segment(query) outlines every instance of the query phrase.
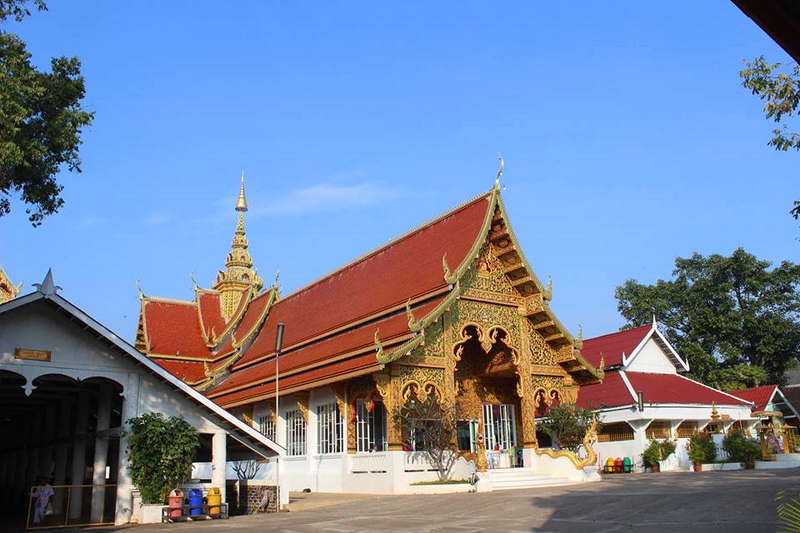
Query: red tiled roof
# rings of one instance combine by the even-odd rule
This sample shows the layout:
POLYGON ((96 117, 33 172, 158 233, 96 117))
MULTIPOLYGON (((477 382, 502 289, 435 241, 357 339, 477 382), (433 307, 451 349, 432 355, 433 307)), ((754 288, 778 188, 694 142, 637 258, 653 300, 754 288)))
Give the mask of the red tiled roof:
POLYGON ((635 349, 652 329, 652 325, 646 325, 635 328, 584 340, 583 347, 580 352, 592 365, 596 366, 600 365, 601 353, 607 368, 623 365, 622 364, 623 353, 628 358, 635 349))
POLYGON ((443 276, 442 257, 446 253, 449 264, 455 268, 461 263, 476 241, 487 213, 489 195, 487 194, 375 251, 367 256, 280 300, 273 305, 266 324, 246 354, 234 366, 234 370, 262 357, 274 353, 276 323, 285 323, 284 347, 288 349, 301 342, 376 314, 447 286, 443 276))
MULTIPOLYGON (((353 352, 367 350, 368 360, 362 360, 361 356, 354 357, 358 362, 340 365, 342 371, 351 370, 365 363, 378 365, 374 349, 374 332, 379 329, 379 335, 386 347, 399 344, 392 339, 402 338, 403 333, 408 333, 407 317, 404 311, 377 322, 346 330, 341 333, 324 340, 307 345, 299 349, 285 352, 280 361, 280 369, 281 375, 353 352)), ((232 401, 231 396, 225 393, 239 387, 251 388, 263 382, 270 383, 267 387, 259 387, 259 394, 274 391, 273 385, 275 369, 274 357, 235 372, 219 386, 206 394, 223 406, 232 401)), ((443 300, 442 296, 416 309, 419 316, 424 316, 443 300)), ((281 376, 281 388, 288 387, 290 383, 289 379, 298 380, 299 376, 295 378, 281 376)), ((330 364, 322 368, 331 368, 330 364)))
MULTIPOLYGON (((244 313, 241 320, 237 326, 233 335, 237 343, 241 343, 245 340, 244 337, 257 325, 258 321, 263 319, 263 314, 266 310, 271 298, 273 289, 270 288, 252 299, 244 313)), ((217 351, 218 355, 230 353, 233 349, 232 341, 229 338, 222 347, 217 351)))
POLYGON ((645 404, 657 403, 662 404, 691 404, 710 405, 714 402, 718 405, 726 405, 747 406, 748 402, 676 374, 666 374, 631 372, 624 372, 630 382, 634 391, 642 391, 645 404))
POLYGON ((216 292, 202 291, 198 291, 197 296, 197 304, 202 327, 205 334, 210 336, 213 330, 214 335, 219 335, 224 329, 226 324, 221 312, 220 293, 216 292))
POLYGON ((612 407, 626 405, 630 405, 636 402, 623 380, 619 372, 611 372, 606 374, 603 382, 589 385, 582 385, 579 390, 578 394, 577 405, 582 408, 589 408, 612 407))
POLYGON ((201 380, 205 378, 205 370, 203 362, 198 362, 157 358, 152 358, 157 364, 185 382, 193 383, 201 380))
POLYGON ((740 390, 731 391, 730 394, 747 401, 753 402, 755 405, 753 409, 754 412, 761 412, 766 410, 767 406, 771 401, 777 389, 777 385, 766 385, 762 386, 740 390))
POLYGON ((185 303, 154 300, 143 300, 143 312, 150 353, 157 355, 161 354, 176 355, 191 358, 206 358, 210 356, 210 352, 203 339, 196 305, 189 302, 185 303))

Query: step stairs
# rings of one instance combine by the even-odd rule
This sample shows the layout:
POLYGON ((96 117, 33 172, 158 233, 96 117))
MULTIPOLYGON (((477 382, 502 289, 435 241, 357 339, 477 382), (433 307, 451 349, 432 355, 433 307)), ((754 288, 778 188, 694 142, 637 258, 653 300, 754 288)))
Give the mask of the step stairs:
POLYGON ((490 469, 480 475, 482 479, 487 479, 491 482, 492 490, 506 490, 547 487, 573 484, 575 482, 565 477, 557 477, 552 475, 538 474, 532 469, 526 468, 505 468, 503 469, 490 469))

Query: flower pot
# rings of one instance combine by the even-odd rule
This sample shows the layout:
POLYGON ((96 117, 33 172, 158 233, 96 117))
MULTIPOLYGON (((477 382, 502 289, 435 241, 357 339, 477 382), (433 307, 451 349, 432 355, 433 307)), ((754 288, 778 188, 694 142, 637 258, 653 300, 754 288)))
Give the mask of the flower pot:
POLYGON ((694 464, 693 466, 694 472, 702 472, 702 464, 694 464))
POLYGON ((744 462, 744 468, 747 470, 751 469, 755 469, 755 461, 744 462))
POLYGON ((656 464, 655 464, 651 466, 651 470, 653 473, 657 473, 660 472, 660 465, 656 464))

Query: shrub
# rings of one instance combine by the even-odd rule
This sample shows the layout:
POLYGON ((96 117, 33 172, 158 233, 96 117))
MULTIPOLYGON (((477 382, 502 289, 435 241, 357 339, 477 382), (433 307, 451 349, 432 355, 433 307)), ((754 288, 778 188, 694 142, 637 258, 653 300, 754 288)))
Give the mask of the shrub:
POLYGON ((746 463, 754 461, 760 457, 761 453, 761 448, 760 444, 757 440, 750 438, 743 432, 739 430, 735 430, 728 433, 724 438, 722 444, 723 449, 733 461, 746 463))
POLYGON ((131 429, 125 434, 129 438, 128 445, 130 465, 129 470, 134 484, 140 491, 143 503, 148 504, 166 503, 167 495, 171 489, 179 487, 191 476, 192 463, 195 451, 199 446, 199 440, 196 429, 178 415, 165 419, 161 413, 147 413, 128 420, 131 429))
POLYGON ((643 463, 645 467, 659 466, 659 462, 666 459, 675 452, 676 448, 675 442, 668 440, 660 441, 651 438, 648 446, 642 454, 643 463))
POLYGON ((693 464, 698 465, 712 462, 716 456, 716 446, 709 434, 698 434, 690 437, 688 444, 688 455, 693 464))

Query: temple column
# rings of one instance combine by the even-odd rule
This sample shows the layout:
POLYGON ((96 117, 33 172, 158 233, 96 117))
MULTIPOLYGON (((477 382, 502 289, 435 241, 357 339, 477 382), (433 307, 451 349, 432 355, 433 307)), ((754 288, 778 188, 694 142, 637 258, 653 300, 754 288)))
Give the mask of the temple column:
POLYGON ((98 396, 98 409, 94 453, 91 508, 91 523, 98 523, 102 521, 104 506, 106 486, 106 468, 108 460, 108 451, 109 439, 108 432, 110 421, 112 390, 111 384, 102 384, 98 396))
MULTIPOLYGON (((59 413, 56 450, 55 451, 54 486, 66 485, 66 474, 69 445, 68 441, 70 417, 73 406, 70 402, 64 401, 60 404, 59 413)), ((53 498, 54 510, 56 514, 60 514, 64 502, 64 498, 66 493, 64 489, 57 489, 53 498)))
POLYGON ((227 458, 226 439, 227 435, 225 431, 217 431, 213 434, 212 441, 212 485, 220 488, 222 496, 222 502, 226 502, 226 468, 227 458))
POLYGON ((80 517, 82 508, 82 488, 78 485, 83 485, 84 481, 86 456, 86 434, 88 425, 89 397, 87 391, 80 391, 78 397, 74 430, 73 453, 71 476, 71 485, 73 485, 71 491, 69 515, 70 519, 76 519, 80 517))
POLYGON ((47 406, 44 421, 42 443, 42 447, 40 453, 40 475, 48 478, 48 483, 50 483, 53 472, 53 450, 57 427, 56 420, 57 405, 53 404, 47 406))
POLYGON ((27 468, 24 479, 25 485, 29 487, 38 483, 39 469, 40 451, 42 446, 41 439, 44 420, 44 416, 39 412, 36 417, 30 423, 28 435, 28 453, 27 468))
POLYGON ((397 383, 398 377, 394 375, 380 373, 382 374, 373 374, 376 384, 377 389, 380 394, 387 413, 387 443, 388 451, 402 451, 402 433, 398 422, 395 421, 393 415, 399 401, 398 397, 399 393, 397 383))
POLYGON ((119 450, 116 499, 115 524, 119 525, 129 523, 132 511, 132 492, 135 488, 128 470, 130 462, 127 450, 129 440, 124 431, 127 421, 138 416, 139 386, 139 374, 129 373, 127 383, 123 392, 123 397, 121 419, 121 424, 123 431, 119 443, 119 450))

